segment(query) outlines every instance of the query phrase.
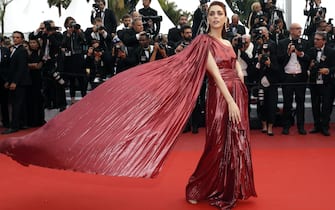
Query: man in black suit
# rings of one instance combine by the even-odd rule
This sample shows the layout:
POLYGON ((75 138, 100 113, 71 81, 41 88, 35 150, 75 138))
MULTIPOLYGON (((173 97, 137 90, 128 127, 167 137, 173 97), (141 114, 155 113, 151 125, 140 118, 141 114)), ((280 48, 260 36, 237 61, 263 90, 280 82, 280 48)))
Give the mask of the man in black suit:
POLYGON ((143 23, 141 18, 137 18, 133 20, 131 29, 125 29, 125 31, 121 34, 120 39, 128 49, 128 51, 132 51, 131 50, 136 48, 139 47, 139 39, 141 34, 145 34, 146 33, 144 30, 143 23))
POLYGON ((310 85, 312 105, 312 109, 314 121, 314 127, 309 133, 314 133, 321 132, 325 136, 330 136, 329 129, 330 115, 331 115, 334 98, 335 90, 335 50, 326 45, 327 33, 322 31, 317 31, 314 36, 314 47, 309 52, 311 58, 310 71, 310 79, 311 85, 310 85))
POLYGON ((91 22, 93 23, 95 18, 98 17, 102 18, 103 22, 103 26, 105 27, 108 34, 111 35, 112 33, 116 33, 117 23, 114 12, 106 7, 106 3, 105 0, 97 0, 91 15, 91 22))
POLYGON ((156 37, 158 34, 160 30, 161 19, 158 18, 158 14, 156 10, 150 7, 151 1, 152 0, 142 0, 143 4, 143 9, 142 7, 139 11, 139 13, 143 16, 144 28, 145 31, 150 33, 152 37, 156 37), (154 18, 155 17, 157 18, 154 18))
POLYGON ((142 0, 143 4, 143 8, 140 9, 139 12, 141 15, 146 16, 157 16, 158 14, 156 10, 150 7, 151 0, 142 0))
POLYGON ((287 135, 289 134, 289 129, 292 124, 292 105, 294 97, 296 102, 296 107, 297 125, 299 134, 303 135, 307 134, 304 128, 304 123, 305 121, 304 116, 305 106, 304 108, 306 86, 307 85, 303 84, 307 82, 307 72, 309 60, 309 56, 305 52, 307 51, 308 47, 307 41, 301 38, 300 39, 302 28, 298 23, 293 23, 290 27, 290 37, 279 41, 278 48, 278 58, 281 65, 282 71, 282 82, 284 83, 282 87, 284 104, 283 117, 283 127, 282 134, 287 135))
POLYGON ((8 101, 8 90, 4 86, 7 79, 8 70, 9 66, 10 53, 9 49, 3 46, 2 45, 3 41, 4 41, 3 37, 0 37, 0 103, 1 109, 2 123, 3 127, 9 127, 9 120, 8 101))
POLYGON ((241 35, 242 35, 246 34, 245 27, 243 25, 239 24, 239 20, 240 20, 238 15, 237 14, 233 14, 235 15, 232 15, 232 20, 230 25, 229 26, 229 31, 231 31, 232 32, 234 36, 238 34, 241 35))
POLYGON ((187 24, 188 19, 186 15, 182 15, 179 17, 179 21, 177 26, 173 28, 169 29, 168 36, 168 45, 172 47, 172 48, 176 48, 178 43, 183 39, 181 35, 181 28, 185 25, 187 24))
POLYGON ((208 3, 203 1, 200 1, 200 5, 199 6, 195 11, 193 15, 192 33, 194 38, 198 35, 204 33, 206 33, 207 25, 207 19, 208 3))
POLYGON ((25 118, 26 96, 26 92, 27 86, 31 85, 31 81, 29 73, 28 64, 28 54, 25 48, 23 47, 24 37, 23 33, 18 31, 14 31, 12 36, 14 45, 11 51, 9 69, 8 77, 5 83, 5 87, 9 89, 12 100, 12 119, 10 127, 6 130, 1 133, 6 134, 17 132, 21 127, 26 126, 24 123, 25 118))

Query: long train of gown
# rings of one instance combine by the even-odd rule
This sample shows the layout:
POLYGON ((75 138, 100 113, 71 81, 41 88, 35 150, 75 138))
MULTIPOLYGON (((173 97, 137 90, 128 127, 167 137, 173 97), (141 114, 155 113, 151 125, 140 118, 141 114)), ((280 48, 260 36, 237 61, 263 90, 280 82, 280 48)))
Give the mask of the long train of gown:
POLYGON ((0 141, 0 152, 5 154, 24 165, 32 164, 52 168, 63 169, 114 176, 141 177, 153 177, 158 174, 165 158, 181 132, 196 102, 206 70, 205 67, 211 39, 206 35, 200 35, 183 52, 169 58, 135 67, 117 75, 104 83, 71 107, 58 115, 42 127, 32 133, 22 137, 10 138, 0 141))
POLYGON ((220 70, 221 75, 225 82, 230 92, 240 109, 241 113, 242 122, 237 125, 232 124, 228 119, 228 107, 226 102, 220 91, 216 86, 213 78, 209 76, 206 110, 206 142, 203 154, 194 173, 190 178, 189 182, 186 188, 186 198, 189 200, 208 200, 213 205, 223 209, 229 209, 234 206, 237 199, 246 199, 252 196, 256 196, 254 184, 249 138, 248 99, 247 90, 245 86, 239 78, 235 69, 236 56, 231 47, 227 47, 217 41, 213 41, 211 51, 220 70))

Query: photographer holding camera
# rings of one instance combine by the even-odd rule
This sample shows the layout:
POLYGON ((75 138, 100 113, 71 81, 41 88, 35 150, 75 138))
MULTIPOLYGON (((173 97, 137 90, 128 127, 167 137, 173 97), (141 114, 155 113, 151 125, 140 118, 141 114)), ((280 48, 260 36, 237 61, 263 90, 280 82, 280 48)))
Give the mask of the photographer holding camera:
POLYGON ((45 107, 49 109, 53 109, 58 108, 62 111, 66 109, 66 100, 64 84, 64 80, 60 77, 60 73, 63 72, 63 65, 64 63, 63 54, 61 50, 61 46, 63 38, 63 35, 59 31, 61 27, 56 27, 54 21, 48 20, 41 23, 38 29, 34 32, 29 35, 34 36, 42 41, 42 47, 41 49, 44 63, 42 68, 43 86, 43 92, 45 99, 45 107))
POLYGON ((103 60, 103 55, 104 51, 102 47, 100 46, 100 42, 99 40, 95 40, 93 39, 90 46, 89 46, 86 54, 85 63, 85 67, 89 69, 89 81, 91 85, 92 88, 94 88, 98 85, 104 81, 106 74, 106 67, 103 60))
POLYGON ((159 34, 156 38, 154 45, 154 49, 151 56, 150 61, 151 62, 153 61, 162 59, 167 57, 172 54, 172 48, 167 44, 168 42, 167 38, 165 35, 161 34, 159 34))
POLYGON ((118 37, 114 37, 113 41, 111 42, 113 43, 112 52, 111 54, 113 59, 113 64, 114 75, 115 75, 132 67, 137 65, 138 63, 136 60, 135 51, 133 48, 131 52, 130 53, 128 47, 124 45, 124 44, 118 37))
POLYGON ((330 136, 329 129, 330 116, 333 108, 333 104, 335 92, 335 50, 332 48, 326 45, 327 37, 327 33, 322 31, 316 31, 314 38, 314 47, 310 49, 309 53, 311 60, 309 68, 310 80, 310 86, 312 105, 312 109, 314 121, 314 127, 309 133, 316 133, 321 132, 325 136, 330 136))
POLYGON ((88 46, 89 45, 93 44, 90 42, 93 40, 99 40, 100 44, 100 48, 101 46, 104 50, 105 51, 110 51, 111 49, 111 43, 112 39, 111 35, 107 32, 105 27, 103 25, 102 19, 98 17, 94 19, 94 21, 93 26, 86 29, 85 32, 85 37, 87 41, 88 46))
POLYGON ((256 38, 255 46, 257 50, 255 58, 257 62, 256 66, 258 78, 258 90, 257 111, 260 119, 262 123, 262 132, 270 136, 274 136, 273 130, 273 126, 275 122, 276 113, 277 109, 278 93, 277 86, 279 75, 278 62, 276 56, 276 45, 273 41, 269 39, 269 33, 266 27, 259 27, 259 34, 256 38))
POLYGON ((260 2, 256 1, 257 2, 252 3, 251 7, 251 11, 248 17, 247 23, 248 23, 247 25, 250 30, 250 34, 255 28, 258 28, 258 26, 255 26, 255 21, 256 23, 260 21, 258 21, 256 22, 255 19, 260 17, 263 16, 262 6, 261 6, 260 2))
POLYGON ((192 28, 188 25, 184 25, 181 30, 181 35, 182 39, 175 45, 177 45, 175 49, 174 48, 174 53, 178 53, 180 52, 191 43, 193 35, 192 32, 192 28))
POLYGON ((143 4, 143 8, 140 9, 139 12, 142 16, 143 23, 144 29, 147 33, 150 33, 151 37, 149 38, 154 38, 159 34, 162 18, 162 16, 158 16, 158 14, 156 10, 150 7, 151 0, 142 0, 143 4))
POLYGON ((178 45, 176 44, 182 40, 181 30, 183 26, 187 24, 188 20, 188 17, 185 15, 180 15, 178 25, 176 27, 169 29, 168 34, 168 45, 174 48, 178 45))
POLYGON ((80 91, 83 98, 86 94, 87 88, 87 81, 85 67, 84 51, 87 46, 85 35, 81 29, 81 26, 72 19, 68 25, 64 34, 62 44, 62 48, 64 52, 64 71, 66 72, 70 87, 71 104, 75 103, 76 79, 78 82, 80 91))
POLYGON ((307 78, 307 71, 308 67, 309 57, 306 52, 309 47, 307 41, 301 38, 302 33, 302 27, 297 23, 293 23, 290 27, 290 37, 279 41, 278 48, 278 58, 281 65, 283 83, 282 88, 284 104, 283 117, 283 129, 282 133, 285 135, 289 135, 289 130, 292 124, 292 105, 294 98, 296 103, 296 113, 298 132, 299 134, 303 135, 307 134, 304 128, 304 124, 305 120, 304 117, 305 105, 304 107, 305 99, 306 86, 307 78))
POLYGON ((305 25, 304 32, 303 34, 307 36, 309 41, 312 46, 313 44, 314 33, 317 31, 317 28, 320 22, 324 20, 325 20, 326 12, 327 12, 326 8, 321 6, 321 0, 306 0, 306 3, 304 11, 304 15, 308 17, 307 18, 305 25), (309 5, 309 10, 308 8, 309 5))
MULTIPOLYGON (((250 101, 251 91, 256 85, 258 81, 258 72, 255 67, 256 66, 255 62, 255 58, 256 50, 254 50, 254 45, 251 41, 251 37, 248 33, 243 35, 238 35, 233 38, 232 43, 232 44, 237 55, 237 60, 239 61, 242 71, 244 75, 244 81, 248 89, 249 97, 249 103, 250 101)), ((250 110, 250 105, 249 107, 249 112, 250 110)))
POLYGON ((136 51, 136 55, 137 63, 140 64, 148 63, 149 62, 154 49, 154 46, 150 44, 151 40, 150 39, 150 34, 148 33, 144 33, 146 34, 141 34, 139 38, 139 47, 134 51, 136 51))
POLYGON ((93 4, 93 9, 91 15, 91 23, 93 23, 95 18, 100 17, 102 20, 103 25, 105 28, 108 34, 111 35, 112 33, 116 33, 117 23, 114 12, 106 7, 106 3, 105 0, 95 0, 95 4, 93 4))
POLYGON ((200 4, 198 8, 195 11, 193 15, 193 20, 192 31, 193 37, 194 39, 197 35, 205 33, 207 29, 207 19, 208 3, 211 0, 200 0, 200 4))
POLYGON ((270 39, 274 41, 277 45, 278 44, 280 40, 284 39, 289 37, 289 31, 284 27, 284 23, 283 19, 279 18, 280 19, 275 20, 273 25, 270 26, 270 33, 271 31, 270 39))

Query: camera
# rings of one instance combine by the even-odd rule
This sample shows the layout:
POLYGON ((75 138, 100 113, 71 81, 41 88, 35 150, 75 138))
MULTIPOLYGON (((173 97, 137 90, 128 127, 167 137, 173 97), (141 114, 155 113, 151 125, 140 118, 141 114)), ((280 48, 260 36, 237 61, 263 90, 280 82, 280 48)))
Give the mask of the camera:
POLYGON ((124 52, 126 51, 125 46, 120 44, 116 44, 115 47, 116 49, 121 51, 124 52))
POLYGON ((60 31, 61 29, 61 27, 53 26, 51 25, 51 21, 45 21, 43 22, 45 27, 46 31, 50 32, 55 31, 60 31))
POLYGON ((190 43, 188 42, 183 41, 180 45, 184 48, 188 46, 190 43))
POLYGON ((261 66, 265 66, 265 64, 270 58, 269 54, 267 53, 263 53, 261 57, 260 62, 261 66))
POLYGON ((60 72, 56 70, 57 68, 56 66, 58 65, 55 65, 55 69, 50 73, 53 79, 59 83, 60 85, 64 85, 65 83, 64 79, 62 78, 60 72))
POLYGON ((93 4, 92 5, 92 6, 96 13, 100 13, 101 12, 100 9, 99 5, 95 3, 93 4))
POLYGON ((200 0, 200 4, 205 4, 211 1, 209 0, 200 0))
POLYGON ((159 42, 159 47, 162 49, 166 48, 165 47, 164 43, 163 42, 163 34, 159 33, 161 34, 158 34, 157 39, 158 44, 159 42))
POLYGON ((143 16, 142 18, 143 24, 145 24, 150 20, 151 20, 155 23, 163 21, 162 20, 162 16, 143 16))
POLYGON ((237 37, 236 41, 237 39, 236 46, 239 50, 240 49, 245 47, 245 39, 244 39, 241 37, 237 37))
POLYGON ((298 39, 291 40, 292 45, 296 47, 294 48, 298 51, 303 51, 303 46, 302 41, 300 38, 298 39))
POLYGON ((106 30, 104 26, 96 26, 96 27, 98 31, 105 30, 106 30))
POLYGON ((76 30, 80 30, 81 26, 75 22, 71 22, 73 23, 70 23, 70 28, 74 28, 76 30))

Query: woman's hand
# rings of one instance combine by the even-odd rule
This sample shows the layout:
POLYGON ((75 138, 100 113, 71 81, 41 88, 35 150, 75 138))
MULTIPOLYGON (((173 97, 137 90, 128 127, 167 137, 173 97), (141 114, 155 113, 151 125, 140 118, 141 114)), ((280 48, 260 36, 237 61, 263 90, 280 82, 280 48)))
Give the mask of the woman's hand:
POLYGON ((230 101, 232 102, 228 102, 229 119, 232 123, 237 124, 241 122, 241 119, 240 112, 239 108, 234 101, 230 101))

